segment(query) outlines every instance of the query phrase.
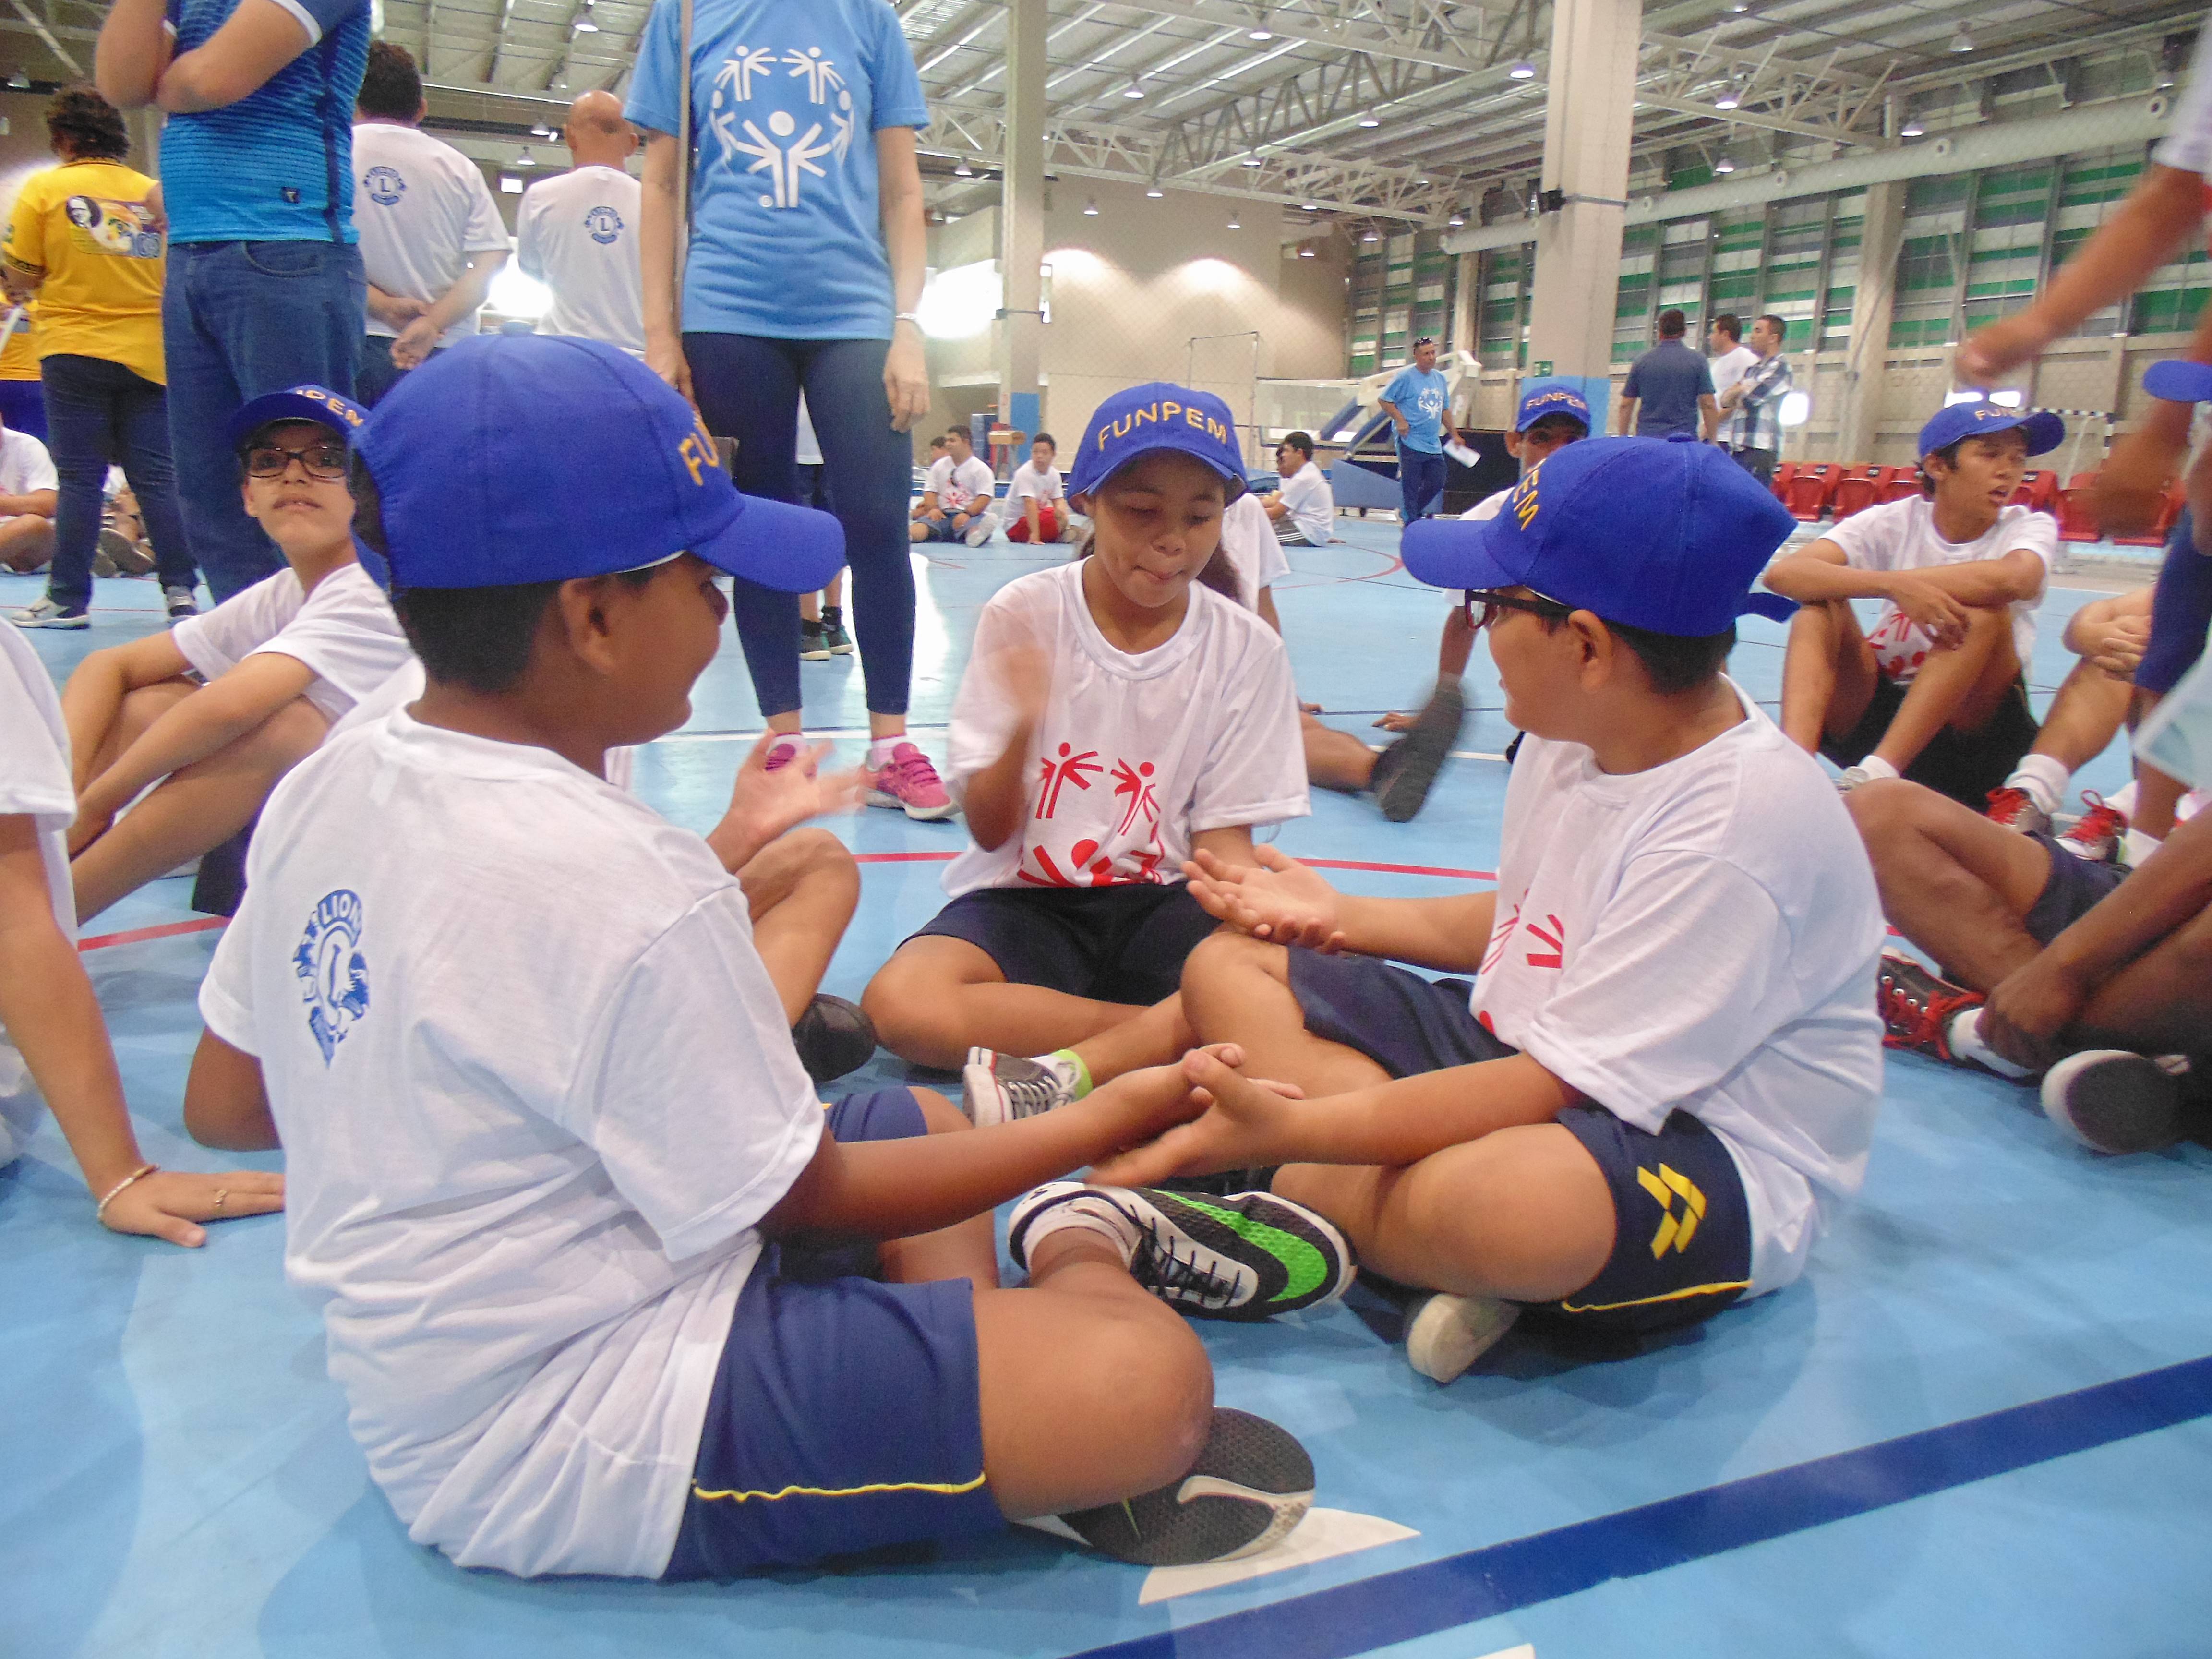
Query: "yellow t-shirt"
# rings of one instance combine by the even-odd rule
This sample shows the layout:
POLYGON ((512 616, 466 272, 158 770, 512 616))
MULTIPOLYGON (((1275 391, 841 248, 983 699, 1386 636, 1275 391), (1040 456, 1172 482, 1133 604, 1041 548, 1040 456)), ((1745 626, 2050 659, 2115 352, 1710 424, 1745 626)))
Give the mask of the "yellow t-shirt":
MULTIPOLYGON (((41 379, 35 303, 25 305, 22 314, 0 349, 0 381, 36 380, 41 379)), ((0 323, 14 313, 13 305, 0 298, 0 323)))
POLYGON ((166 385, 160 317, 167 239, 155 228, 145 204, 155 181, 118 161, 68 162, 28 179, 19 192, 1 252, 9 263, 45 273, 39 292, 38 350, 41 357, 61 353, 118 362, 145 380, 166 385))

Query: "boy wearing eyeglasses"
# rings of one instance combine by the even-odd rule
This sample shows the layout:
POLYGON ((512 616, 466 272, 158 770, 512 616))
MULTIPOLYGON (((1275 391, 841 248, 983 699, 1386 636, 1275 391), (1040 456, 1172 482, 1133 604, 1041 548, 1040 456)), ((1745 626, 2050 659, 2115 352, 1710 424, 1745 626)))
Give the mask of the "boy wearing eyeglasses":
POLYGON ((1849 817, 1822 772, 1723 672, 1741 612, 1779 608, 1751 585, 1792 526, 1788 514, 1726 454, 1702 444, 1616 438, 1571 444, 1528 471, 1495 518, 1413 526, 1401 545, 1407 569, 1433 586, 1469 589, 1470 622, 1488 632, 1509 720, 1526 732, 1505 800, 1497 890, 1457 897, 1374 898, 1338 893, 1317 872, 1263 846, 1249 870, 1200 857, 1188 871, 1192 896, 1227 925, 1192 951, 1181 981, 1185 1040, 1239 1046, 1243 1067, 1194 1054, 1185 1072, 1214 1102, 1206 1115, 1093 1170, 1094 1180, 1128 1185, 1232 1170, 1333 1222, 1370 1272, 1432 1292, 1408 1318, 1409 1359, 1438 1382, 1455 1377, 1524 1311, 1582 1328, 1638 1332, 1698 1320, 1796 1279, 1832 1207, 1862 1182, 1881 1084, 1881 1033, 1873 1001, 1883 927, 1872 874, 1849 817))
POLYGON ((69 842, 78 920, 88 920, 144 884, 222 843, 252 821, 276 781, 321 743, 329 727, 409 659, 410 652, 386 596, 356 562, 351 526, 354 504, 347 483, 349 434, 366 416, 360 406, 320 386, 301 386, 252 400, 234 417, 229 432, 240 462, 244 507, 280 547, 288 567, 173 629, 91 654, 71 676, 62 699, 76 773, 78 812, 69 842), (127 815, 122 809, 158 783, 127 815))

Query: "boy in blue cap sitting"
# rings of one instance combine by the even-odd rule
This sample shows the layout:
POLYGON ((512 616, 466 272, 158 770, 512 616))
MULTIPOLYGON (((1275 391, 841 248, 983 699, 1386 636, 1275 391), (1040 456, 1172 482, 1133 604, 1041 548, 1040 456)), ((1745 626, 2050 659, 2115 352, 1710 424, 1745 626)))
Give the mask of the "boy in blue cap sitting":
POLYGON ((1945 407, 1922 428, 1918 443, 1923 495, 1871 507, 1831 526, 1825 536, 1774 564, 1766 586, 1798 603, 1785 657, 1780 725, 1796 743, 1844 768, 1838 788, 1904 775, 1979 811, 2037 740, 2023 674, 2033 654, 2035 614, 2057 545, 2056 520, 2027 507, 2007 505, 2031 457, 2055 449, 2065 434, 2057 416, 2005 406, 1980 395, 1945 407), (1850 601, 1867 597, 1885 602, 1875 628, 1863 634, 1850 601))
POLYGON ((605 782, 605 754, 679 726, 727 614, 718 571, 799 592, 819 587, 843 560, 843 537, 827 514, 738 495, 689 405, 641 363, 599 342, 539 337, 468 340, 404 377, 356 442, 358 530, 383 563, 427 678, 421 698, 334 739, 275 792, 249 854, 250 890, 210 969, 185 1120, 202 1139, 287 1151, 287 1273, 324 1299, 328 1358, 372 1473, 414 1538, 471 1567, 658 1577, 720 1577, 1054 1515, 1099 1548, 1154 1562, 1215 1557, 1279 1537, 1310 1502, 1311 1462, 1279 1428, 1211 1407, 1212 1376, 1201 1346, 1097 1232, 1069 1231, 1016 1291, 998 1290, 990 1206, 1034 1183, 1141 1139, 1197 1109, 1179 1070, 1146 1072, 1042 1121, 974 1131, 937 1096, 892 1088, 823 1108, 807 1081, 732 870, 823 803, 811 767, 748 765, 727 817, 702 840, 605 782))
POLYGON ((1239 871, 1199 854, 1191 890, 1226 926, 1191 955, 1181 1000, 1192 1038, 1241 1048, 1241 1071, 1201 1053, 1186 1068, 1214 1099, 1206 1115, 1092 1172, 1117 1184, 1274 1165, 1272 1191, 1333 1221, 1368 1269, 1433 1292, 1408 1323, 1409 1358, 1424 1374, 1448 1382, 1528 1308, 1586 1328, 1641 1330, 1698 1319, 1796 1279, 1832 1203, 1861 1183, 1880 1090, 1881 1047, 1872 991, 1883 930, 1874 883, 1849 817, 1823 775, 1723 672, 1739 612, 1773 604, 1747 591, 1792 521, 1729 456, 1703 445, 1624 439, 1575 443, 1528 471, 1494 519, 1415 526, 1402 544, 1407 568, 1425 582, 1466 590, 1472 623, 1489 635, 1510 720, 1527 734, 1508 787, 1497 891, 1462 897, 1382 899, 1340 894, 1316 872, 1262 846, 1259 868, 1239 871), (1296 1100, 1249 1079, 1244 1072, 1302 1089, 1296 1100), (1395 962, 1473 976, 1435 981, 1395 962))

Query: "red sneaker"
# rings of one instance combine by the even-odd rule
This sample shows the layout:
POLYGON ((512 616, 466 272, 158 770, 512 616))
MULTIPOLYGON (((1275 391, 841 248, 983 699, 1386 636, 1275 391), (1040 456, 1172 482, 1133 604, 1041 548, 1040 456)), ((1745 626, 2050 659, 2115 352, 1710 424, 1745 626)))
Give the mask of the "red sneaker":
POLYGON ((2089 810, 2057 837, 2060 845, 2074 855, 2091 862, 2117 862, 2130 827, 2125 816, 2093 792, 2083 791, 2083 799, 2089 810))
POLYGON ((2031 796, 2022 789, 2007 786, 1990 791, 1985 817, 2001 826, 2026 834, 2046 833, 2052 824, 2051 816, 2035 805, 2031 796))
POLYGON ((912 743, 902 742, 896 746, 887 764, 872 774, 866 793, 867 805, 903 811, 909 818, 926 821, 945 819, 957 811, 928 758, 912 743))
POLYGON ((1951 1018, 1961 1010, 1983 1005, 1984 996, 1945 981, 1917 961, 1895 951, 1882 952, 1877 981, 1877 1008, 1886 1029, 1885 1047, 1923 1053, 1944 1060, 1957 1062, 1947 1039, 1951 1018))

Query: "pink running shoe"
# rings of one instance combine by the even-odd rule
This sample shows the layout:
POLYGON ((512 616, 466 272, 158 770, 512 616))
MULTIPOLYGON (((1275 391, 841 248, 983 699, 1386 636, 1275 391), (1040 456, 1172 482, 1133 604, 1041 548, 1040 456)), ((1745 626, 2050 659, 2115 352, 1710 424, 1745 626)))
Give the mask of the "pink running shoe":
POLYGON ((941 820, 953 816, 957 811, 931 762, 916 746, 907 741, 897 744, 888 763, 872 775, 866 797, 869 805, 903 811, 910 819, 927 821, 941 820))
POLYGON ((806 746, 804 736, 787 736, 771 742, 763 763, 763 770, 773 773, 790 763, 794 757, 804 751, 806 746))

